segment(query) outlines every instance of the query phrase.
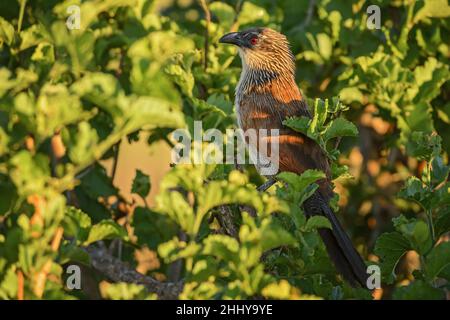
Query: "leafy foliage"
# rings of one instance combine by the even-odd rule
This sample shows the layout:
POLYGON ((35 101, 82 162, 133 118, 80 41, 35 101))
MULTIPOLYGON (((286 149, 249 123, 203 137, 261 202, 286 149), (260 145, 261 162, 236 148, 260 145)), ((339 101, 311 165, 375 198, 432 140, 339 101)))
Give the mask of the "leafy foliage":
POLYGON ((185 280, 180 298, 196 299, 239 298, 304 299, 371 299, 369 290, 349 288, 336 274, 316 229, 331 227, 325 217, 306 218, 301 205, 317 188, 316 182, 325 176, 321 171, 307 170, 301 175, 285 172, 277 175, 278 183, 264 194, 254 187, 263 182, 248 165, 237 170, 230 165, 175 165, 159 183, 150 168, 153 185, 159 190, 154 202, 148 201, 151 188, 150 176, 137 169, 130 191, 114 184, 115 169, 108 173, 104 160, 117 164, 119 145, 146 137, 148 146, 158 141, 173 144, 169 132, 183 127, 193 134, 195 120, 202 121, 203 131, 214 128, 223 132, 235 126, 232 97, 241 71, 235 48, 216 44, 225 32, 256 26, 268 26, 287 34, 295 54, 300 87, 309 97, 321 97, 310 101, 312 120, 306 117, 285 119, 284 124, 317 142, 330 160, 334 182, 339 195, 332 204, 364 258, 380 265, 385 299, 444 299, 450 279, 450 258, 448 236, 450 229, 450 195, 448 155, 450 151, 449 56, 449 28, 450 7, 446 1, 376 1, 382 12, 381 30, 367 29, 366 2, 358 0, 206 1, 211 21, 196 1, 169 2, 160 0, 16 1, 0 3, 0 299, 49 299, 98 298, 89 289, 69 290, 65 283, 65 266, 72 264, 84 265, 83 275, 100 288, 101 297, 108 299, 155 299, 140 284, 108 283, 92 276, 92 262, 86 248, 100 241, 119 250, 121 259, 148 276, 163 281, 185 280), (80 5, 81 30, 67 29, 68 5, 80 5), (223 224, 224 209, 237 232, 233 235, 223 224), (402 264, 413 252, 418 257, 409 269, 402 264), (123 194, 130 192, 138 196, 138 203, 130 202, 123 194), (151 252, 150 258, 140 259, 141 252, 151 252))

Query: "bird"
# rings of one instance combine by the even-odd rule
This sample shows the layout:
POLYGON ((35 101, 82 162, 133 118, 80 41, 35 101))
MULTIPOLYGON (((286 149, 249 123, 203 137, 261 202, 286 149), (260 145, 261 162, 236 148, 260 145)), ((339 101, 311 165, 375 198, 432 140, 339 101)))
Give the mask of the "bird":
MULTIPOLYGON (((255 27, 243 31, 227 33, 219 39, 219 43, 230 44, 237 46, 242 66, 241 75, 235 90, 235 105, 238 127, 244 131, 251 129, 278 129, 277 137, 279 157, 278 172, 291 172, 300 174, 309 169, 317 169, 325 172, 325 178, 318 181, 318 187, 314 194, 303 203, 303 208, 307 218, 318 215, 325 216, 330 222, 331 228, 319 228, 318 232, 337 271, 352 287, 366 287, 368 276, 366 266, 361 256, 356 250, 337 217, 330 206, 330 201, 334 194, 332 189, 330 165, 327 157, 322 149, 316 142, 304 135, 284 125, 283 121, 288 118, 305 116, 311 118, 311 114, 307 104, 295 81, 295 75, 296 71, 295 60, 286 36, 270 28, 264 27, 255 27)), ((257 151, 260 142, 246 140, 247 147, 257 151)), ((270 140, 272 136, 265 139, 270 140)))

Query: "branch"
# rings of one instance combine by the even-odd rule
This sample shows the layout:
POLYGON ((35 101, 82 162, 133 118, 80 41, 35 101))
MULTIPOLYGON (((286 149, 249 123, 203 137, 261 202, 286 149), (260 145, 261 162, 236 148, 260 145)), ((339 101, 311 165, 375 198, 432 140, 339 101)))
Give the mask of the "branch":
POLYGON ((203 11, 204 11, 206 23, 205 29, 204 42, 204 61, 203 61, 205 71, 207 68, 208 49, 209 45, 209 29, 211 20, 211 16, 206 0, 200 0, 200 6, 201 6, 203 11))
POLYGON ((111 179, 111 183, 113 183, 116 175, 118 164, 119 153, 122 140, 121 138, 113 147, 114 149, 113 163, 112 168, 111 179))
POLYGON ((238 0, 235 7, 235 15, 232 26, 230 30, 231 31, 233 32, 238 30, 239 26, 238 20, 239 16, 240 13, 243 6, 243 0, 238 0))
POLYGON ((303 24, 303 28, 304 28, 309 25, 312 19, 312 16, 314 11, 314 7, 316 3, 316 0, 310 0, 309 3, 307 11, 307 15, 303 24))
POLYGON ((237 226, 236 226, 234 221, 233 214, 229 205, 223 205, 218 207, 218 209, 220 213, 216 215, 216 217, 220 225, 225 232, 227 234, 232 237, 236 239, 238 239, 238 231, 237 226))
POLYGON ((162 282, 144 275, 129 267, 128 265, 117 258, 113 257, 108 251, 104 244, 98 243, 96 245, 92 245, 86 248, 86 250, 90 257, 92 267, 104 275, 109 279, 115 282, 124 282, 144 285, 149 293, 156 293, 161 300, 173 300, 177 299, 183 288, 183 281, 173 282, 162 282))
POLYGON ((295 32, 304 30, 307 26, 311 23, 313 14, 314 12, 314 8, 316 4, 316 0, 310 0, 308 6, 306 16, 303 22, 295 27, 293 28, 291 32, 295 32))

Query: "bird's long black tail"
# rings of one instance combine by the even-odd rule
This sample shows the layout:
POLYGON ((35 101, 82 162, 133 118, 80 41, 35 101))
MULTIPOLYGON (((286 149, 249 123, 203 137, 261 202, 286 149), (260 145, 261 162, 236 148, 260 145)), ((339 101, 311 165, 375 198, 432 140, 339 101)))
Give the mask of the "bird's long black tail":
POLYGON ((316 192, 304 202, 303 206, 307 216, 320 215, 327 217, 331 224, 332 229, 323 228, 318 230, 321 237, 326 247, 327 251, 337 270, 351 286, 355 287, 359 286, 366 287, 366 282, 368 275, 366 272, 366 265, 361 257, 354 247, 350 239, 345 232, 337 218, 331 209, 328 203, 320 193, 316 192))

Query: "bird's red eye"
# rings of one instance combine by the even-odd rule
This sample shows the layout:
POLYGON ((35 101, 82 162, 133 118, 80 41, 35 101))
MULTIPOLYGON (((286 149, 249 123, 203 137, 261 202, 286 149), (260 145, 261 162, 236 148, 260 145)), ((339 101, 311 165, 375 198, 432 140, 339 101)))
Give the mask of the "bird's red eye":
POLYGON ((250 39, 250 42, 252 45, 256 45, 258 41, 258 38, 256 37, 254 37, 250 39))

